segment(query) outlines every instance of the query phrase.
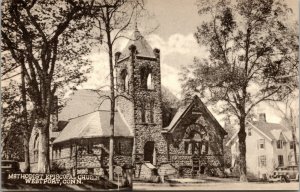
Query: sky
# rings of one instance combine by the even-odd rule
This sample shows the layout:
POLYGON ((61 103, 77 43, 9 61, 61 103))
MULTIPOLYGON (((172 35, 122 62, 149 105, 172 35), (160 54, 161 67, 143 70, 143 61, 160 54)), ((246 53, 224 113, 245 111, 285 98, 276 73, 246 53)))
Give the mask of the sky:
MULTIPOLYGON (((138 17, 138 23, 142 23, 139 29, 148 41, 152 48, 159 48, 161 51, 161 76, 162 84, 170 90, 175 95, 180 98, 181 87, 180 89, 179 75, 181 67, 192 63, 195 56, 200 57, 207 57, 208 54, 203 47, 200 47, 195 40, 194 35, 196 29, 204 18, 200 17, 197 12, 196 0, 145 0, 145 7, 153 17, 152 16, 152 21, 149 25, 153 24, 159 27, 149 34, 142 26, 147 26, 149 24, 138 17)), ((89 81, 83 85, 83 88, 95 88, 108 83, 108 65, 100 65, 99 63, 108 63, 107 53, 99 50, 97 50, 89 56, 94 66, 94 72, 89 76, 89 81)), ((275 115, 271 107, 263 105, 257 108, 257 112, 262 112, 267 113, 267 120, 271 122, 279 122, 279 115, 275 115)), ((298 0, 286 0, 288 6, 292 8, 296 18, 299 15, 298 0)), ((117 46, 120 52, 125 45, 126 45, 128 40, 124 40, 117 46)))

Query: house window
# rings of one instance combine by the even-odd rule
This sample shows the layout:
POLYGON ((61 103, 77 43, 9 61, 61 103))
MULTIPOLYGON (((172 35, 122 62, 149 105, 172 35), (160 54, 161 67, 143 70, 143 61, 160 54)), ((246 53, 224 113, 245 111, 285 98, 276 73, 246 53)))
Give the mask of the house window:
POLYGON ((188 154, 189 144, 189 142, 184 142, 184 146, 185 154, 188 154))
POLYGON ((93 152, 93 142, 91 141, 89 141, 87 147, 87 152, 88 154, 92 154, 93 152))
POLYGON ((260 156, 259 157, 259 167, 266 167, 266 156, 264 155, 260 156))
POLYGON ((277 147, 278 149, 282 149, 283 147, 283 141, 282 140, 278 140, 277 143, 277 147))
POLYGON ((260 139, 258 142, 258 148, 261 149, 265 149, 265 140, 264 139, 260 139))
POLYGON ((251 134, 251 128, 249 128, 248 131, 248 136, 251 136, 252 132, 251 134))
POLYGON ((294 141, 291 141, 290 144, 290 149, 294 149, 295 145, 294 141))
POLYGON ((292 160, 293 155, 291 154, 289 154, 288 157, 288 161, 291 162, 292 160))
POLYGON ((283 155, 278 155, 278 165, 280 166, 284 166, 284 162, 283 155))
POLYGON ((154 123, 154 101, 151 101, 150 104, 150 123, 154 123))
POLYGON ((73 147, 71 143, 70 145, 70 159, 72 159, 73 151, 73 147))
POLYGON ((115 153, 119 155, 121 154, 122 149, 122 145, 121 141, 118 140, 116 143, 115 148, 115 153))

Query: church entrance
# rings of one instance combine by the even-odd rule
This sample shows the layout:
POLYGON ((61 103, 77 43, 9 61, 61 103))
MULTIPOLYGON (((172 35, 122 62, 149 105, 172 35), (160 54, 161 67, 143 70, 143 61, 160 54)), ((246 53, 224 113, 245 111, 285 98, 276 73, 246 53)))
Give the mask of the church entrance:
POLYGON ((145 143, 144 150, 144 161, 149 161, 147 162, 153 163, 153 158, 154 146, 154 142, 152 141, 148 141, 145 143))

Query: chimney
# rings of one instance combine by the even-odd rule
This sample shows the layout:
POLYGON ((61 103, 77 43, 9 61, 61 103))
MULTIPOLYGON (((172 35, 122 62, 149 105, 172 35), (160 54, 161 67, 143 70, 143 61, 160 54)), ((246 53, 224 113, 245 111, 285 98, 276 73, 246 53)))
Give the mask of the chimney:
POLYGON ((266 114, 264 113, 260 113, 259 116, 259 121, 262 122, 266 122, 266 114))

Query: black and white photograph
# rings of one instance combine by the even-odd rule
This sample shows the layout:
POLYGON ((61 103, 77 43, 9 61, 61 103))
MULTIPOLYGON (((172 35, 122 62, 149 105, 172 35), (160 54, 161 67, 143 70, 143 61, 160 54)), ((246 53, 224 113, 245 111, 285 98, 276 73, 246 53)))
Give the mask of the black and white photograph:
POLYGON ((299 191, 299 4, 298 0, 1 0, 1 190, 6 191, 158 191, 216 190, 278 190, 299 191))

